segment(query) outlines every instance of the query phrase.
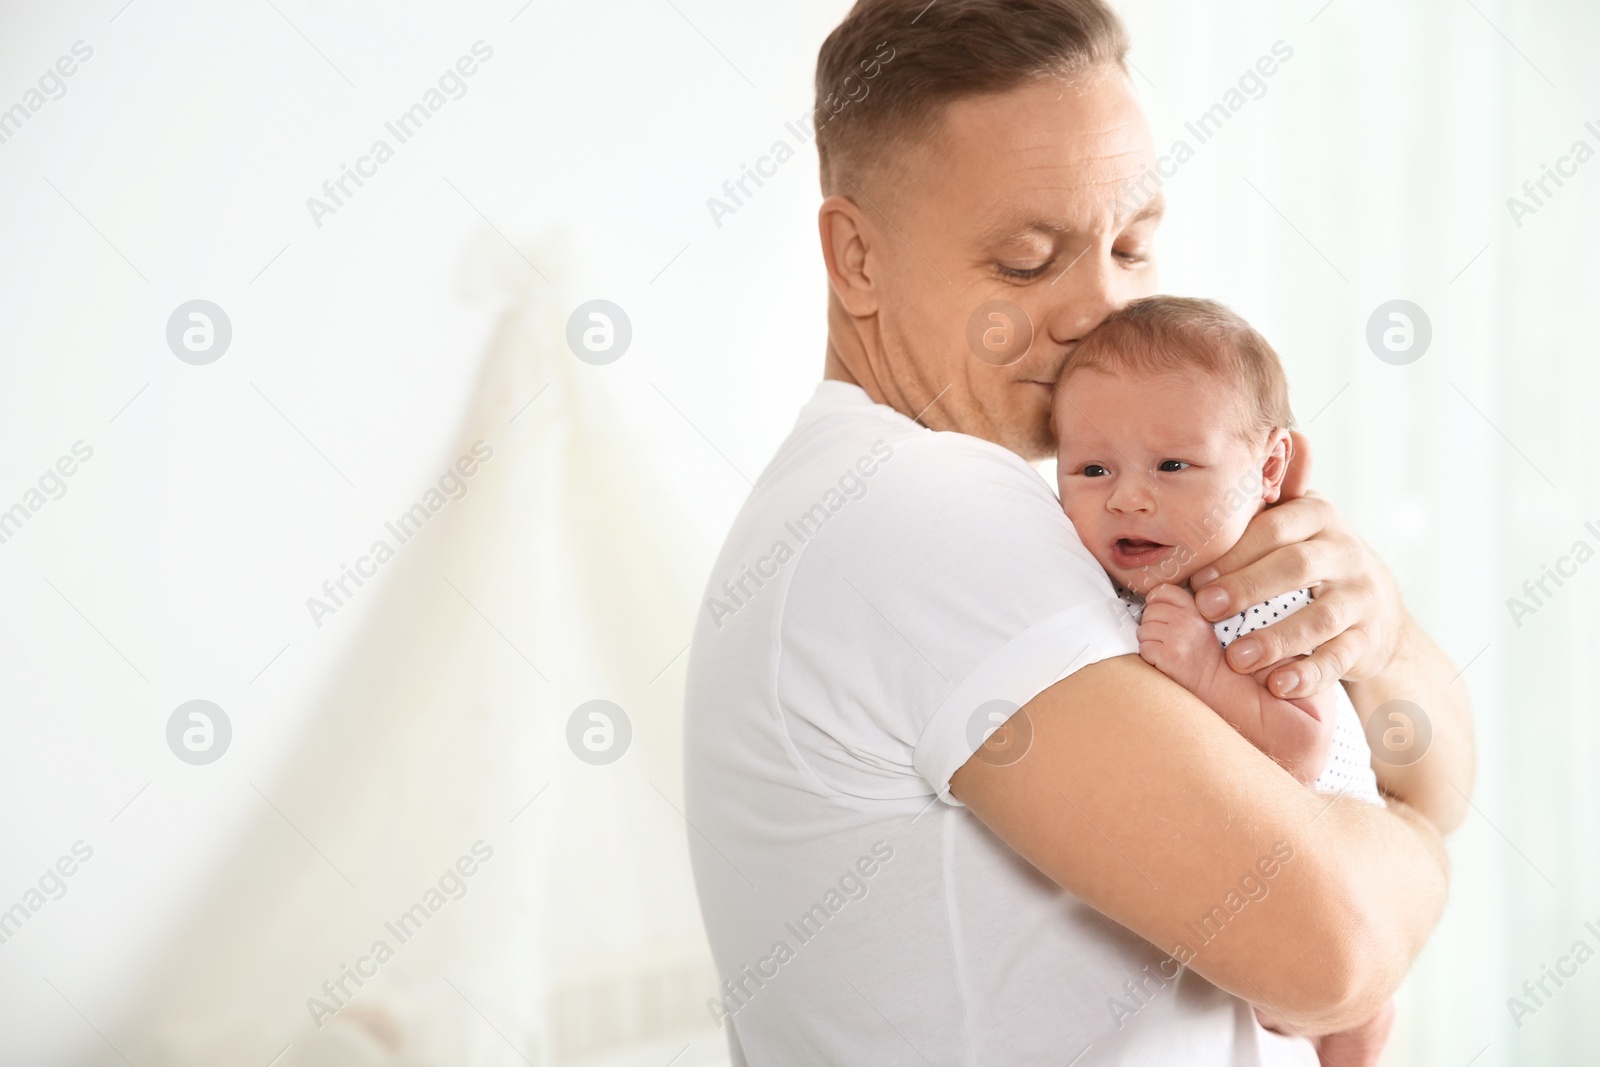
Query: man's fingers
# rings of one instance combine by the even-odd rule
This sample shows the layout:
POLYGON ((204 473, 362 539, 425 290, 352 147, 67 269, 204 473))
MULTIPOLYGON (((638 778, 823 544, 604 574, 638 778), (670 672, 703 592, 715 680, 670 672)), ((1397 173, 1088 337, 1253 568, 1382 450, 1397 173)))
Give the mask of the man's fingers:
POLYGON ((1370 641, 1363 630, 1348 630, 1300 662, 1280 668, 1269 677, 1268 685, 1270 691, 1285 699, 1292 699, 1312 696, 1332 688, 1358 660, 1370 641))
POLYGON ((1336 594, 1314 600, 1302 609, 1271 625, 1247 634, 1230 644, 1226 653, 1231 667, 1238 672, 1253 672, 1280 660, 1304 654, 1309 650, 1329 647, 1351 624, 1345 598, 1336 594))
POLYGON ((1268 662, 1265 666, 1256 668, 1251 675, 1252 679, 1262 686, 1267 686, 1270 675, 1282 667, 1294 665, 1302 661, 1308 657, 1302 655, 1289 657, 1281 660, 1268 662))
POLYGON ((1284 593, 1313 586, 1339 576, 1336 567, 1336 549, 1322 541, 1302 541, 1288 544, 1237 571, 1225 574, 1195 595, 1195 605, 1202 615, 1213 622, 1284 593))
MULTIPOLYGON (((1275 551, 1298 542, 1306 542, 1326 528, 1331 514, 1326 501, 1315 495, 1289 501, 1268 509, 1254 516, 1237 544, 1208 567, 1196 573, 1190 584, 1197 589, 1208 586, 1223 576, 1239 571, 1259 561, 1275 551)), ((1278 594, 1295 586, 1287 586, 1271 591, 1278 594)))

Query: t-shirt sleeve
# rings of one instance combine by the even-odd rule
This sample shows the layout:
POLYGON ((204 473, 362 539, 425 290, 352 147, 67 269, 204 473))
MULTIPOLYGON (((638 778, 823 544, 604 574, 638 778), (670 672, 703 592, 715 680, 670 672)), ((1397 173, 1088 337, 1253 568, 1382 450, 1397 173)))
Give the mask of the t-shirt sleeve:
POLYGON ((1138 651, 1133 621, 1038 472, 1006 449, 963 435, 925 432, 897 445, 862 498, 840 509, 805 545, 797 559, 779 624, 778 704, 798 756, 824 786, 855 796, 886 799, 933 795, 955 805, 948 781, 997 725, 1043 690, 1087 664, 1138 651))

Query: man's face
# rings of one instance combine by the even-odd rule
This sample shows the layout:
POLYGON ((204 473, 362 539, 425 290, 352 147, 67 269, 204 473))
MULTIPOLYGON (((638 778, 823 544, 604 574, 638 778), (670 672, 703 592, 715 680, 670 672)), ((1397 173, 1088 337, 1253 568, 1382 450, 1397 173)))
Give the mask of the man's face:
POLYGON ((937 135, 905 155, 906 177, 862 207, 875 224, 886 264, 878 312, 883 368, 910 401, 932 404, 921 420, 934 429, 955 430, 994 441, 1034 461, 1054 452, 1050 421, 1054 383, 1072 346, 1112 310, 1157 288, 1153 241, 1163 203, 1153 179, 1154 151, 1144 117, 1121 71, 1094 72, 1074 85, 1051 78, 1000 94, 959 99, 947 105, 937 135))

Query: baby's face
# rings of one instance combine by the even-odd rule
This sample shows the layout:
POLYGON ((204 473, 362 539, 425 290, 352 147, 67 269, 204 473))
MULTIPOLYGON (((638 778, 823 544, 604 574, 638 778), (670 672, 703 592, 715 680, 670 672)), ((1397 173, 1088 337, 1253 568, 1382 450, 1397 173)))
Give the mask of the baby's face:
POLYGON ((1232 547, 1264 503, 1275 500, 1283 472, 1287 433, 1262 431, 1257 446, 1244 439, 1247 411, 1243 394, 1214 375, 1193 371, 1150 376, 1082 369, 1058 384, 1055 402, 1059 488, 1062 505, 1086 546, 1114 580, 1141 596, 1160 583, 1180 584, 1232 547))

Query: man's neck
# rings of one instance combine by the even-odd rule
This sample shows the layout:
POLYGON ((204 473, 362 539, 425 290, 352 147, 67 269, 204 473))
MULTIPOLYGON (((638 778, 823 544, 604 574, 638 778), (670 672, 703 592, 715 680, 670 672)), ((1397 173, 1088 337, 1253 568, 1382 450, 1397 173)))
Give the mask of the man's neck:
POLYGON ((830 292, 828 300, 828 330, 823 379, 847 382, 862 388, 875 403, 893 406, 878 383, 868 356, 866 332, 873 328, 875 320, 854 318, 847 313, 834 294, 830 292))
MULTIPOLYGON (((839 355, 831 335, 827 341, 823 376, 824 380, 836 380, 859 386, 866 389, 851 371, 844 361, 839 355)), ((870 396, 872 390, 867 390, 870 396)))

